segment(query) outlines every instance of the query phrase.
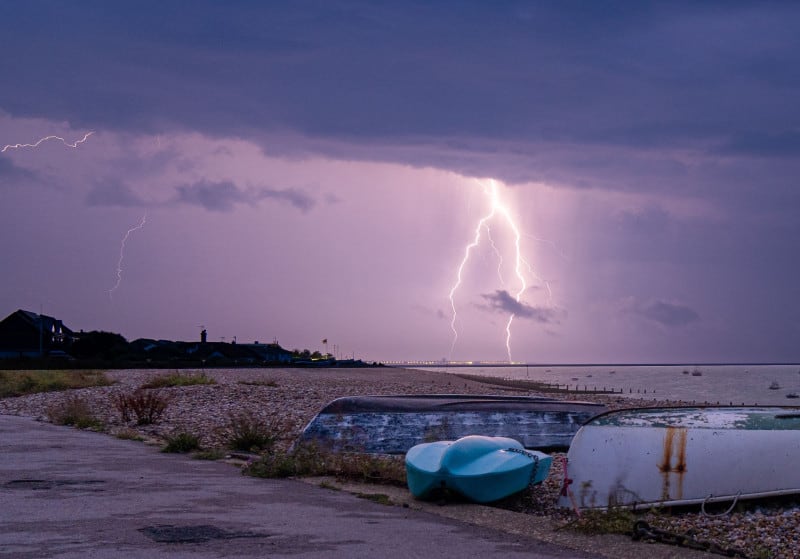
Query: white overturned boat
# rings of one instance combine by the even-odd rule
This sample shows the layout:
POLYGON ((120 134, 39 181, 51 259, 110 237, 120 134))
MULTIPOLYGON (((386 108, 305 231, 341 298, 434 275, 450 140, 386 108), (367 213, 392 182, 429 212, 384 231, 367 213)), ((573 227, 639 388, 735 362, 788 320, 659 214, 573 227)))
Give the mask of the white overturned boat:
POLYGON ((652 506, 697 504, 800 493, 800 407, 683 407, 620 410, 600 415, 587 422, 574 437, 567 455, 567 490, 558 503, 563 507, 600 508, 616 506, 652 506))
POLYGON ((329 450, 337 452, 361 452, 379 454, 405 454, 411 447, 423 443, 441 440, 453 440, 469 435, 509 437, 518 441, 527 449, 563 449, 568 447, 573 436, 584 422, 595 415, 607 411, 604 405, 586 402, 556 400, 551 398, 495 395, 429 394, 407 395, 359 396, 339 398, 327 404, 305 428, 300 437, 300 442, 314 442, 329 450))

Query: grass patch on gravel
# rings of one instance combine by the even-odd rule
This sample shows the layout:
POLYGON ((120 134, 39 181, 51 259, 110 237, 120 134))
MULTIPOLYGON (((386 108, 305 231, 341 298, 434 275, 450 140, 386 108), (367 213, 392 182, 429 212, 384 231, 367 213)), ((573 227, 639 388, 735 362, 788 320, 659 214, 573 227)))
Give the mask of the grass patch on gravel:
POLYGON ((47 418, 52 424, 73 426, 83 429, 89 428, 101 431, 104 425, 94 414, 89 404, 84 400, 76 396, 71 396, 59 403, 49 406, 46 411, 47 418))
POLYGON ((572 522, 565 526, 579 532, 595 535, 596 534, 616 534, 631 535, 634 524, 638 518, 635 513, 627 509, 617 508, 613 508, 605 511, 601 510, 587 510, 582 512, 581 516, 572 522))
POLYGON ((198 385, 211 385, 216 384, 216 380, 203 373, 186 373, 176 372, 167 375, 154 377, 140 387, 148 390, 149 389, 198 385))
POLYGON ((81 388, 111 385, 112 381, 108 379, 103 371, 91 370, 43 370, 39 371, 0 371, 0 397, 11 397, 42 392, 59 391, 81 388))
POLYGON ((188 453, 200 449, 199 438, 192 434, 184 432, 179 432, 167 437, 167 444, 160 450, 165 453, 188 453))
POLYGON ((333 476, 340 479, 400 486, 406 486, 405 462, 402 456, 390 456, 349 453, 334 453, 325 451, 314 444, 302 444, 289 451, 275 451, 265 455, 259 460, 250 465, 244 472, 255 477, 277 478, 312 476, 333 476))

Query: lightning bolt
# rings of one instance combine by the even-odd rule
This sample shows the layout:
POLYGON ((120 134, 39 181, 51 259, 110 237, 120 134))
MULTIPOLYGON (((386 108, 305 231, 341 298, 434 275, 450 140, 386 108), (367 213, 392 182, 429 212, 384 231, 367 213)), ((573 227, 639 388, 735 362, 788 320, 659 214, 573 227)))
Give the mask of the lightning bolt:
POLYGON ((113 292, 120 286, 122 279, 122 271, 123 273, 122 265, 124 258, 124 252, 126 244, 129 238, 134 232, 142 229, 146 223, 147 214, 145 212, 139 224, 129 229, 125 234, 121 242, 119 257, 116 271, 117 277, 116 283, 114 285, 108 292, 110 299, 113 299, 113 292))
MULTIPOLYGON (((480 243, 483 229, 485 229, 490 243, 497 256, 502 259, 499 251, 491 238, 489 223, 498 217, 511 231, 514 238, 514 273, 520 285, 514 296, 517 303, 528 286, 523 270, 524 266, 532 273, 531 265, 522 257, 521 248, 521 241, 522 235, 510 211, 500 198, 497 182, 490 178, 486 183, 481 183, 484 191, 489 201, 489 212, 477 222, 473 239, 465 248, 462 260, 457 270, 456 281, 449 293, 452 312, 451 327, 453 338, 451 346, 451 357, 458 339, 457 320, 457 310, 455 302, 455 295, 462 282, 463 272, 472 252, 480 243)), ((506 349, 509 363, 513 362, 511 354, 511 327, 515 317, 513 312, 509 317, 505 330, 506 334, 506 349)))
POLYGON ((95 131, 89 131, 82 138, 71 143, 59 136, 53 135, 46 136, 31 144, 27 143, 21 143, 5 145, 0 151, 1 154, 11 149, 30 148, 35 148, 46 141, 55 140, 59 140, 66 146, 72 148, 76 148, 87 140, 95 131))

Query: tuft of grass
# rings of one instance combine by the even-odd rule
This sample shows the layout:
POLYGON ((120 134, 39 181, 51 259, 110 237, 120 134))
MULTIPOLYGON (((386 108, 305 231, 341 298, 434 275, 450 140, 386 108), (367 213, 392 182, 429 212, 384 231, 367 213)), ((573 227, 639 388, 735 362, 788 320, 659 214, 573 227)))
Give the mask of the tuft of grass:
POLYGON ((226 453, 224 450, 217 448, 214 449, 200 450, 192 454, 192 458, 200 460, 212 460, 210 461, 220 460, 226 457, 226 453))
POLYGON ((278 387, 278 383, 275 380, 269 379, 267 380, 240 381, 238 381, 238 384, 253 386, 278 387))
POLYGON ((122 440, 142 441, 146 440, 138 432, 133 429, 126 428, 119 431, 114 434, 115 437, 122 440))
POLYGON ((246 468, 246 473, 258 477, 276 478, 329 475, 344 479, 401 486, 406 486, 405 464, 402 457, 351 453, 334 453, 326 451, 313 444, 302 444, 289 451, 272 451, 246 468))
POLYGON ((369 500, 379 504, 390 506, 394 504, 390 497, 388 495, 379 493, 359 493, 354 494, 359 498, 369 500))
POLYGON ((103 428, 103 423, 94 415, 89 404, 82 398, 75 396, 71 396, 59 403, 49 406, 46 411, 49 422, 59 425, 71 425, 83 429, 90 428, 99 430, 103 428))
POLYGON ((216 384, 216 380, 208 376, 204 372, 198 373, 186 373, 176 372, 168 375, 154 377, 140 387, 144 389, 151 389, 197 385, 211 385, 216 384))
POLYGON ((630 535, 637 517, 635 513, 628 509, 618 508, 611 508, 607 510, 589 510, 583 511, 580 517, 569 524, 569 527, 579 532, 595 535, 598 534, 619 534, 630 535))
POLYGON ((170 398, 159 391, 149 391, 138 389, 130 393, 119 393, 111 395, 111 399, 112 403, 119 413, 123 422, 127 423, 135 417, 136 421, 138 425, 148 425, 156 423, 161 417, 170 403, 170 398))
POLYGON ((199 440, 197 436, 186 432, 179 432, 167 437, 167 444, 160 450, 165 453, 187 453, 196 450, 200 448, 199 440))
POLYGON ((248 452, 266 451, 272 449, 277 438, 278 427, 275 422, 266 423, 250 413, 231 414, 227 428, 228 436, 228 444, 231 449, 248 452))
POLYGON ((106 386, 112 384, 103 371, 91 370, 43 370, 41 371, 0 371, 0 397, 10 397, 36 393, 100 386, 106 386))

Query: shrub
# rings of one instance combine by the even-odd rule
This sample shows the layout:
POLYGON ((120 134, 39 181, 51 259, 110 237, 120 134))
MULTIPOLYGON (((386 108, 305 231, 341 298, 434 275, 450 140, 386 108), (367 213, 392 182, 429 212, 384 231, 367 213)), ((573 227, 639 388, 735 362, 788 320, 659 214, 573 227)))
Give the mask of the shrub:
POLYGON ((147 391, 138 389, 131 393, 118 393, 111 396, 112 402, 115 408, 119 411, 122 421, 126 423, 132 420, 135 415, 137 425, 147 425, 155 423, 160 419, 168 406, 170 399, 159 391, 147 391))
POLYGON ((167 444, 162 448, 162 452, 169 453, 187 453, 200 448, 199 440, 198 437, 192 434, 184 432, 179 432, 167 437, 167 444))
POLYGON ((170 387, 198 385, 205 385, 216 384, 216 380, 208 376, 204 373, 184 373, 176 372, 169 375, 154 377, 140 387, 144 389, 152 389, 170 387))
POLYGON ((275 433, 277 430, 274 422, 268 424, 255 417, 252 413, 243 413, 239 414, 231 415, 227 429, 229 435, 228 440, 228 444, 231 449, 248 452, 253 451, 269 450, 273 447, 277 437, 275 433))
POLYGON ((71 396, 62 401, 61 403, 52 405, 46 409, 46 413, 50 422, 60 425, 71 425, 80 428, 102 428, 102 422, 96 418, 87 402, 82 398, 75 396, 71 396))

